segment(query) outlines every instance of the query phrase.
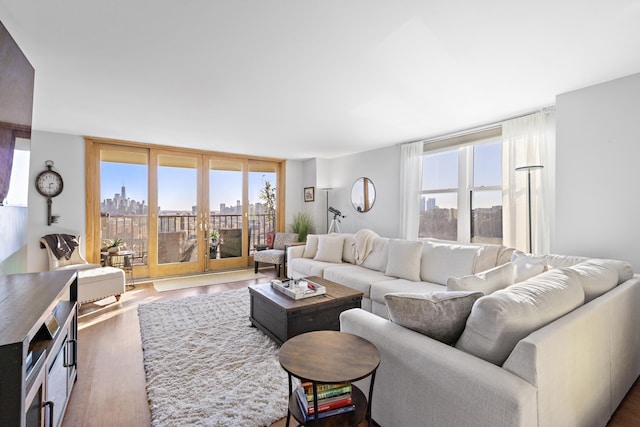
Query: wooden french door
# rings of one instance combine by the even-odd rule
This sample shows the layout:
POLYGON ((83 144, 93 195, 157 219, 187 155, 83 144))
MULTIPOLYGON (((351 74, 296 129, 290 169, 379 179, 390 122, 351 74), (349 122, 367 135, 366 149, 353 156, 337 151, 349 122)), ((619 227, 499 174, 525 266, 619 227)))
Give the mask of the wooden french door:
POLYGON ((104 249, 104 241, 120 239, 133 254, 134 277, 155 277, 250 266, 253 261, 254 245, 265 243, 267 232, 283 229, 284 219, 278 214, 284 210, 284 190, 283 161, 263 160, 252 160, 238 156, 116 142, 86 139, 87 191, 87 258, 93 262, 98 262, 104 249), (268 213, 261 195, 267 183, 278 193, 277 202, 268 213))

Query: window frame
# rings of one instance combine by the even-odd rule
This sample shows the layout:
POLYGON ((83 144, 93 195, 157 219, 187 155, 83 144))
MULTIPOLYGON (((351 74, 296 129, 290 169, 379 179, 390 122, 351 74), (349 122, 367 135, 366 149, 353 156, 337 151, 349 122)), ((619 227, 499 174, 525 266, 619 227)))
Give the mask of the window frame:
MULTIPOLYGON (((457 243, 471 243, 472 217, 472 198, 474 192, 503 190, 504 176, 500 185, 490 186, 474 186, 474 146, 500 141, 502 147, 502 130, 500 126, 490 128, 438 139, 431 141, 424 141, 422 158, 427 155, 453 151, 458 151, 458 187, 423 190, 424 182, 420 189, 419 194, 420 199, 429 194, 457 193, 457 243)), ((503 209, 503 228, 505 213, 503 209)), ((425 239, 430 237, 419 237, 419 239, 425 239)), ((505 161, 502 157, 501 164, 505 161)), ((420 236, 420 229, 417 234, 420 236)))

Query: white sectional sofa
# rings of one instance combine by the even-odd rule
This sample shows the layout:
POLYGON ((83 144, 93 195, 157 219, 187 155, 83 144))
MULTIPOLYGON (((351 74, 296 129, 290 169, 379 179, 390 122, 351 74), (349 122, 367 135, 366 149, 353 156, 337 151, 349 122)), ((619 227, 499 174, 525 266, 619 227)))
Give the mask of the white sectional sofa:
POLYGON ((342 312, 341 330, 364 337, 376 345, 381 352, 381 363, 377 373, 372 405, 373 418, 383 427, 422 426, 577 426, 604 426, 640 374, 640 278, 626 262, 557 255, 534 256, 497 245, 460 245, 431 240, 412 242, 376 237, 369 240, 369 254, 356 262, 353 250, 354 234, 309 236, 306 246, 290 247, 288 253, 288 277, 316 275, 362 291, 364 295, 362 308, 342 312), (454 323, 449 318, 464 316, 459 338, 447 345, 431 329, 441 327, 434 313, 443 318, 445 327, 454 323), (449 301, 466 301, 470 311, 447 312, 449 301))

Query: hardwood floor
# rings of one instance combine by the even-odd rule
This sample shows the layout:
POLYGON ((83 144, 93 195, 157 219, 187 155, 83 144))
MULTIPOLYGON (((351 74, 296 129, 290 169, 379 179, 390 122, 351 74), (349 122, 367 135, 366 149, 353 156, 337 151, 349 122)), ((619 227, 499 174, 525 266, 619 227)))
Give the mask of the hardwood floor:
MULTIPOLYGON (((157 293, 151 283, 137 283, 135 289, 128 290, 117 303, 113 297, 98 302, 86 304, 80 307, 78 347, 79 345, 78 378, 62 423, 62 427, 96 427, 108 426, 129 427, 142 427, 150 425, 150 412, 146 394, 146 382, 143 364, 137 309, 138 304, 164 299, 172 299, 219 292, 245 287, 251 284, 267 282, 275 273, 274 269, 266 269, 260 272, 271 277, 260 279, 157 293)), ((637 381, 610 421, 608 427, 630 427, 640 425, 640 381, 637 381)), ((283 418, 270 427, 284 427, 286 422, 283 418)))

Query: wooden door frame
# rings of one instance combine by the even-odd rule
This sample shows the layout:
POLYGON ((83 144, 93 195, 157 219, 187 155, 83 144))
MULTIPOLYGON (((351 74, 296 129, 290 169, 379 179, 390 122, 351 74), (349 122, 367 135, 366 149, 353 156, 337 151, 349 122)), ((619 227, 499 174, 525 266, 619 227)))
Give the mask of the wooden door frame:
MULTIPOLYGON (((275 164, 277 177, 276 220, 276 231, 285 231, 286 214, 285 209, 286 159, 251 156, 252 157, 236 154, 183 148, 120 140, 86 136, 85 141, 85 181, 86 257, 89 262, 99 263, 101 243, 97 237, 100 233, 100 150, 104 147, 112 147, 119 150, 128 149, 147 149, 149 154, 148 206, 157 206, 157 156, 152 155, 153 150, 180 155, 199 155, 201 164, 199 176, 200 189, 198 205, 206 202, 210 210, 208 195, 208 174, 207 159, 211 156, 235 158, 243 161, 243 241, 248 241, 248 177, 249 161, 262 161, 275 164)), ((157 230, 157 215, 150 209, 148 224, 148 257, 155 256, 153 267, 150 259, 145 267, 138 266, 134 269, 136 277, 157 277, 157 234, 150 230, 157 230)), ((251 266, 254 258, 243 252, 241 266, 251 266)), ((204 239, 198 238, 198 253, 206 253, 204 239)), ((238 265, 230 260, 228 263, 219 263, 220 268, 231 268, 238 265)), ((202 264, 200 271, 204 271, 208 262, 204 256, 200 256, 202 264)))

